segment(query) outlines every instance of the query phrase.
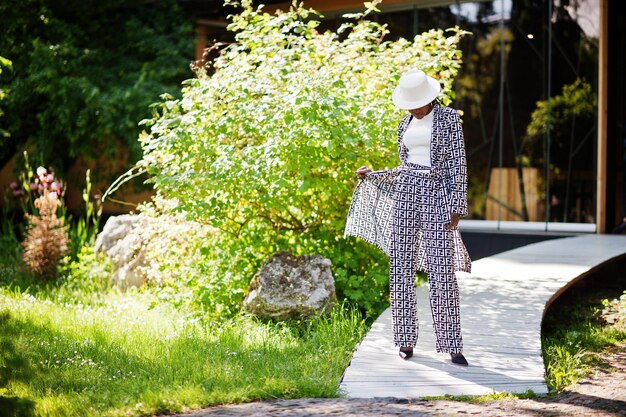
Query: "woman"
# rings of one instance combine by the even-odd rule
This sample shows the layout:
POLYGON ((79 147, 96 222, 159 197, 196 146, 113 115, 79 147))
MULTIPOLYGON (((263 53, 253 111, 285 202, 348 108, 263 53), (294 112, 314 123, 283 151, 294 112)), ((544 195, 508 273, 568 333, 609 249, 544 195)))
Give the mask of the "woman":
POLYGON ((398 149, 401 166, 387 171, 373 171, 364 166, 355 171, 361 180, 355 189, 344 234, 360 237, 378 246, 390 256, 390 293, 394 343, 400 350, 400 356, 406 359, 412 357, 418 331, 415 289, 414 283, 417 270, 427 272, 437 352, 450 353, 453 364, 468 365, 464 357, 460 324, 459 295, 455 271, 470 272, 471 262, 457 229, 460 217, 467 215, 467 171, 462 128, 457 111, 439 105, 436 100, 440 91, 440 84, 420 70, 414 69, 403 74, 391 98, 397 107, 410 113, 400 121, 398 132, 398 149))

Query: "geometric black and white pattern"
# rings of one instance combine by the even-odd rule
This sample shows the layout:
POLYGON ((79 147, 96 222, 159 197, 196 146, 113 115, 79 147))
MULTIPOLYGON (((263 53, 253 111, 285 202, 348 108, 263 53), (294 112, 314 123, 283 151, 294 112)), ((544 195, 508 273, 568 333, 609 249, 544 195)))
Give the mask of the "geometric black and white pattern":
POLYGON ((416 271, 427 271, 430 288, 430 301, 437 343, 437 351, 453 353, 462 351, 459 304, 459 295, 455 271, 471 272, 471 262, 457 229, 447 230, 445 226, 450 220, 451 213, 467 215, 467 172, 462 128, 457 112, 451 109, 435 105, 431 143, 431 169, 427 170, 406 161, 408 150, 401 140, 413 116, 407 116, 400 122, 398 130, 398 151, 401 165, 394 169, 369 173, 358 184, 353 194, 344 234, 356 236, 376 245, 390 257, 390 292, 395 345, 405 347, 414 346, 417 339, 417 315, 414 283, 416 271))
POLYGON ((394 197, 393 233, 391 238, 390 257, 390 293, 394 343, 402 347, 412 347, 416 344, 418 332, 415 290, 416 262, 418 238, 418 231, 422 232, 426 256, 427 274, 430 287, 430 301, 436 340, 436 348, 438 352, 458 353, 462 351, 458 287, 454 272, 452 243, 448 238, 446 223, 450 216, 443 212, 447 209, 440 203, 444 200, 443 191, 428 171, 412 170, 405 170, 398 176, 394 197))

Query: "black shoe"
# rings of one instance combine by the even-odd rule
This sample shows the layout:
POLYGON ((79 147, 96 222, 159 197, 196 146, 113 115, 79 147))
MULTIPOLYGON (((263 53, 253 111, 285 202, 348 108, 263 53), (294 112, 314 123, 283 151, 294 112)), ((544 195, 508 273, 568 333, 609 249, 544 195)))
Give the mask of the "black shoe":
POLYGON ((413 355, 413 348, 409 347, 401 347, 399 353, 400 357, 406 360, 407 359, 411 358, 413 355))
POLYGON ((454 364, 465 366, 469 365, 468 364, 467 360, 465 358, 462 353, 451 353, 451 362, 454 364))

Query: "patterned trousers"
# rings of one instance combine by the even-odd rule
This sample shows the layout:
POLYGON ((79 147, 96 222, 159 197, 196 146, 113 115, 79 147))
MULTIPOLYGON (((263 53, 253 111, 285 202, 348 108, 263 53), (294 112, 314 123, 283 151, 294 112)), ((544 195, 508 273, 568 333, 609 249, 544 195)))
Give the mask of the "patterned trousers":
POLYGON ((418 329, 415 282, 416 275, 418 238, 421 234, 425 246, 430 302, 436 339, 436 352, 459 353, 463 350, 460 323, 459 292, 453 264, 454 263, 452 242, 446 231, 446 225, 450 220, 450 213, 445 213, 445 194, 440 182, 433 179, 427 171, 409 170, 399 175, 394 192, 394 212, 390 251, 390 292, 394 342, 397 347, 414 347, 417 341, 418 329))

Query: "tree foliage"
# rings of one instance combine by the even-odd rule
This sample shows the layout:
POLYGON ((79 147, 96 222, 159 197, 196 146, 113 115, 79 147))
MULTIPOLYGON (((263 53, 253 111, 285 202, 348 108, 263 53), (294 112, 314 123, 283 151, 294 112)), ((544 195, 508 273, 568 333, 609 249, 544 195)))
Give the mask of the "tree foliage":
POLYGON ((586 165, 592 168, 592 160, 587 156, 592 150, 593 143, 588 140, 595 129, 594 117, 597 109, 597 98, 589 83, 583 79, 578 78, 571 84, 563 84, 561 93, 536 103, 536 108, 531 115, 531 120, 526 129, 526 136, 523 148, 523 162, 529 165, 531 160, 541 164, 545 162, 545 151, 544 135, 550 132, 550 163, 555 174, 568 167, 575 156, 584 159, 586 165), (575 131, 586 132, 586 135, 574 135, 575 131))
POLYGON ((535 138, 540 137, 548 131, 560 131, 566 124, 571 122, 572 117, 585 118, 592 118, 597 107, 597 99, 589 83, 579 78, 574 83, 562 86, 562 94, 549 98, 548 100, 538 101, 537 106, 531 116, 531 121, 527 127, 527 135, 535 138))
POLYGON ((21 0, 0 3, 0 26, 3 32, 0 42, 1 55, 13 62, 13 69, 5 73, 0 81, 0 90, 9 90, 9 95, 0 105, 5 114, 0 121, 0 129, 11 133, 10 139, 5 140, 0 151, 0 160, 4 161, 25 144, 35 149, 33 154, 61 169, 68 160, 80 154, 87 156, 114 151, 115 141, 120 139, 136 150, 135 157, 141 154, 135 140, 140 131, 136 122, 148 116, 147 106, 165 92, 175 93, 181 80, 189 76, 189 63, 192 56, 193 38, 190 26, 191 20, 183 14, 174 1, 113 0, 104 2, 95 0, 21 0))
MULTIPOLYGON (((3 67, 6 68, 11 69, 12 65, 11 61, 1 56, 0 57, 0 75, 2 74, 3 68, 3 67)), ((0 129, 0 141, 2 137, 7 137, 9 136, 9 132, 1 128, 0 129)), ((6 91, 2 88, 0 86, 0 101, 4 100, 6 96, 6 91)), ((0 117, 4 116, 4 111, 0 107, 0 117)))
POLYGON ((236 42, 225 48, 212 64, 214 73, 210 76, 200 71, 195 78, 186 82, 181 99, 168 100, 156 105, 154 118, 145 122, 151 129, 140 137, 144 154, 137 168, 148 172, 159 196, 175 203, 168 210, 185 213, 187 217, 219 229, 215 239, 204 243, 203 265, 214 265, 215 269, 205 271, 205 275, 243 290, 259 264, 277 250, 288 250, 295 254, 319 253, 332 259, 339 296, 353 300, 369 311, 380 309, 386 303, 387 261, 378 250, 353 239, 343 239, 342 233, 352 191, 356 184, 355 169, 364 164, 380 169, 397 165, 396 126, 403 114, 394 108, 390 99, 391 92, 402 72, 412 67, 419 67, 442 82, 444 105, 453 98, 452 83, 461 63, 461 54, 456 44, 467 33, 457 28, 447 30, 433 29, 411 40, 385 41, 386 27, 367 19, 376 7, 368 3, 366 12, 354 15, 336 32, 318 33, 317 12, 296 5, 289 11, 271 15, 243 0, 240 13, 232 17, 229 29, 236 32, 236 42))

